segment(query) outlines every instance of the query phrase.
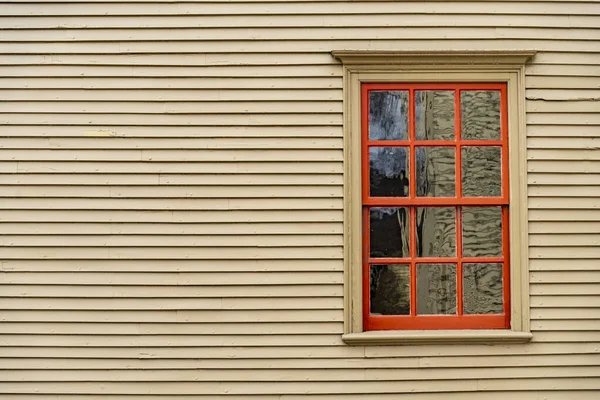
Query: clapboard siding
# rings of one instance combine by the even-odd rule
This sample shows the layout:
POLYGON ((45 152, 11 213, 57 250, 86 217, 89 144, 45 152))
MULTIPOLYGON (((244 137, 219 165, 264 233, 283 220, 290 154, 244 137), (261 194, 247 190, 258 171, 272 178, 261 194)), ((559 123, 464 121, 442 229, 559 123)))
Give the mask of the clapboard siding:
MULTIPOLYGON (((576 40, 595 41, 600 35, 598 29, 530 28, 493 28, 487 27, 473 28, 468 32, 461 28, 451 27, 431 27, 425 33, 421 27, 372 27, 368 30, 363 27, 355 27, 331 28, 315 27, 306 30, 262 28, 203 28, 195 30, 189 30, 171 29, 166 32, 156 29, 121 29, 115 30, 115 35, 129 42, 149 42, 165 40, 176 42, 183 42, 203 40, 211 41, 224 40, 240 41, 247 40, 331 40, 362 39, 375 37, 379 39, 393 39, 401 36, 405 39, 425 39, 431 37, 438 37, 444 33, 449 38, 462 38, 471 39, 474 34, 483 39, 500 37, 506 39, 522 38, 535 39, 544 39, 551 38, 559 41, 576 40)), ((55 30, 48 32, 44 30, 28 30, 22 33, 9 30, 1 42, 61 42, 103 42, 112 40, 106 36, 102 29, 94 30, 82 29, 72 29, 67 31, 55 30)), ((328 68, 324 68, 322 72, 326 72, 328 68)))
MULTIPOLYGON (((585 354, 573 355, 556 354, 552 355, 539 355, 533 358, 526 355, 505 355, 429 357, 412 357, 377 359, 367 358, 348 359, 344 358, 332 359, 323 358, 318 360, 319 368, 326 369, 334 368, 343 370, 368 368, 372 369, 387 368, 415 368, 419 366, 424 368, 503 367, 510 367, 517 363, 522 366, 546 366, 595 365, 600 357, 596 354, 585 354)), ((162 359, 136 359, 126 360, 115 358, 104 358, 93 360, 83 358, 61 359, 28 358, 18 359, 4 358, 0 360, 0 364, 4 369, 12 361, 19 360, 13 369, 19 370, 24 369, 65 370, 82 369, 120 369, 124 370, 133 369, 165 369, 169 367, 215 369, 227 370, 232 369, 245 369, 252 367, 263 369, 314 369, 314 360, 300 359, 287 359, 279 360, 276 367, 267 359, 242 359, 238 360, 224 359, 219 360, 187 359, 168 360, 162 359)))
MULTIPOLYGON (((331 55, 327 53, 304 53, 300 54, 278 53, 257 53, 209 54, 181 54, 175 59, 167 55, 158 52, 153 54, 134 54, 126 53, 120 54, 82 55, 60 54, 46 55, 0 54, 0 65, 30 65, 37 66, 42 65, 58 67, 66 65, 76 65, 84 67, 91 67, 99 65, 114 66, 121 66, 125 65, 134 67, 149 66, 159 69, 164 66, 183 68, 190 66, 201 67, 211 67, 218 66, 222 68, 235 70, 238 66, 245 66, 249 67, 258 65, 266 67, 266 72, 276 70, 278 66, 317 65, 331 65, 331 55)), ((564 57, 564 53, 560 51, 536 54, 536 63, 527 65, 526 70, 533 68, 541 68, 547 65, 571 65, 575 67, 582 67, 595 66, 600 58, 597 54, 592 53, 580 54, 572 54, 568 57, 564 57)))
POLYGON ((134 5, 125 3, 113 4, 108 8, 101 4, 72 2, 67 10, 57 7, 52 4, 36 3, 15 3, 3 8, 0 15, 15 16, 36 16, 91 15, 114 16, 122 15, 137 16, 171 15, 180 16, 211 15, 281 15, 290 14, 294 15, 315 14, 360 14, 366 11, 365 5, 370 3, 369 14, 460 14, 471 15, 497 13, 502 6, 502 13, 508 15, 515 14, 536 15, 540 14, 559 15, 600 15, 600 10, 595 2, 584 2, 572 3, 567 6, 551 2, 546 3, 543 8, 533 2, 512 3, 506 2, 483 3, 479 2, 468 2, 469 8, 463 9, 453 2, 434 2, 427 4, 416 2, 350 2, 346 3, 326 2, 316 2, 312 3, 300 2, 247 2, 242 7, 228 2, 219 2, 201 1, 183 3, 172 5, 165 2, 147 2, 134 5))
MULTIPOLYGON (((47 271, 68 272, 78 271, 89 272, 133 272, 137 271, 148 272, 171 272, 172 268, 169 264, 158 260, 146 260, 142 261, 130 260, 120 260, 117 264, 100 260, 87 260, 83 262, 76 260, 2 260, 3 271, 18 271, 41 272, 47 271)), ((304 260, 296 259, 292 260, 237 260, 233 262, 226 260, 216 260, 206 261, 198 260, 178 261, 178 272, 217 272, 225 270, 231 272, 268 272, 331 271, 342 271, 342 267, 337 260, 322 260, 318 263, 304 260)), ((137 230, 146 226, 138 225, 137 230)))
MULTIPOLYGON (((384 381, 393 380, 398 372, 396 369, 380 369, 363 371, 359 370, 297 369, 278 370, 257 370, 248 372, 245 379, 249 382, 262 382, 270 380, 283 381, 310 381, 315 382, 332 381, 353 382, 365 380, 384 381)), ((203 371, 200 377, 195 377, 195 371, 185 371, 180 373, 178 377, 173 376, 169 370, 131 370, 127 372, 133 379, 141 381, 179 382, 194 381, 210 382, 220 379, 221 371, 203 371)), ((518 369, 510 368, 450 368, 446 369, 438 368, 435 373, 442 379, 461 379, 461 374, 464 379, 484 378, 492 373, 498 378, 515 378, 522 372, 518 369)), ((562 377, 593 377, 599 367, 587 367, 560 368, 530 367, 524 375, 530 378, 550 377, 554 374, 565 373, 562 377)), ((75 381, 124 381, 121 369, 116 371, 70 371, 69 376, 75 381)), ((40 381, 57 380, 64 380, 65 377, 54 371, 32 371, 27 373, 28 379, 40 381)), ((426 369, 418 370, 413 369, 405 372, 406 380, 431 380, 430 371, 426 369)), ((12 380, 17 376, 24 375, 22 371, 13 371, 4 376, 3 380, 12 380)), ((228 370, 232 374, 223 381, 235 381, 233 377, 237 372, 242 374, 243 370, 228 370)))
POLYGON ((5 399, 183 399, 188 397, 269 400, 332 399, 397 399, 399 393, 411 393, 411 399, 596 399, 600 390, 600 151, 600 2, 572 0, 468 2, 294 0, 186 1, 157 0, 40 2, 17 0, 0 3, 0 345, 0 398, 5 399), (536 57, 526 66, 527 152, 532 343, 519 345, 454 345, 349 347, 343 343, 343 69, 330 53, 334 49, 389 50, 538 50, 536 57))
MULTIPOLYGON (((288 39, 252 40, 212 40, 178 41, 176 46, 169 42, 154 41, 86 42, 4 42, 0 44, 0 54, 115 54, 124 52, 137 53, 151 53, 156 52, 165 54, 194 53, 209 53, 218 54, 239 51, 253 53, 260 53, 272 51, 285 53, 308 52, 327 52, 334 48, 357 48, 369 50, 392 50, 400 48, 417 51, 440 50, 439 35, 424 39, 420 38, 400 40, 395 35, 389 39, 382 39, 375 48, 371 40, 378 40, 375 34, 368 38, 351 40, 320 38, 296 40, 288 39)), ((503 50, 507 48, 522 50, 532 47, 538 48, 542 51, 573 53, 597 52, 597 45, 596 41, 574 40, 531 39, 527 40, 494 38, 480 39, 470 37, 466 39, 458 38, 445 39, 446 48, 466 48, 472 50, 503 50)))
MULTIPOLYGON (((452 399, 479 399, 481 395, 479 392, 435 393, 411 393, 411 398, 419 400, 425 399, 429 400, 452 399)), ((296 400, 308 398, 322 398, 322 395, 313 395, 309 394, 301 395, 276 395, 252 395, 253 400, 296 400)), ((548 400, 562 399, 572 394, 572 392, 567 390, 557 390, 552 392, 546 391, 536 391, 536 393, 548 400)), ((331 394, 328 398, 335 399, 347 399, 356 400, 364 398, 365 394, 345 394, 341 395, 337 394, 331 394)), ((594 400, 598 392, 591 390, 579 390, 577 393, 580 398, 594 400)), ((69 395, 69 398, 78 400, 85 399, 101 399, 106 398, 106 395, 69 395)), ((383 394, 373 395, 369 393, 369 396, 376 396, 377 399, 388 400, 396 399, 398 395, 383 394)), ((503 399, 498 392, 489 392, 487 398, 493 400, 501 400, 503 399)), ((64 398, 62 395, 50 395, 46 394, 38 397, 52 400, 64 398)), ((227 399, 234 400, 240 400, 249 398, 245 395, 228 395, 227 399)), ((222 399, 224 395, 209 395, 201 397, 206 400, 213 400, 222 399)), ((127 395, 128 399, 136 400, 147 399, 148 397, 144 395, 127 395)), ((520 390, 511 392, 511 396, 522 396, 530 394, 520 390)), ((22 399, 23 395, 8 395, 6 398, 11 400, 18 399, 22 399)), ((167 395, 162 398, 173 398, 167 395)), ((161 398, 160 396, 153 396, 156 398, 161 398)))

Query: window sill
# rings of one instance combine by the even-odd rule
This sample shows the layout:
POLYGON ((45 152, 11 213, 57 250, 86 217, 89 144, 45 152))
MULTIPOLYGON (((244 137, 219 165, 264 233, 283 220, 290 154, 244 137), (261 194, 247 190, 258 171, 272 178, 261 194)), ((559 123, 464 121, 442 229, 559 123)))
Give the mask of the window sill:
POLYGON ((449 330, 427 331, 409 330, 411 331, 373 331, 358 333, 343 334, 342 339, 349 345, 399 345, 422 344, 458 344, 479 343, 486 344, 527 343, 532 337, 531 332, 519 332, 507 330, 449 330))

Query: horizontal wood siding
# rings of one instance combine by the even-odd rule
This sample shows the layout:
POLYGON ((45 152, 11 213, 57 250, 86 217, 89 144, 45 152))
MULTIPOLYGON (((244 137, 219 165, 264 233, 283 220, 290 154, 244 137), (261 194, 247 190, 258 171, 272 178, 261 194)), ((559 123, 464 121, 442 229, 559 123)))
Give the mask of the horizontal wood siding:
POLYGON ((0 6, 0 396, 4 400, 41 399, 214 399, 293 400, 304 399, 397 399, 399 393, 411 393, 411 399, 598 399, 600 383, 600 1, 417 2, 311 0, 165 1, 4 1, 0 6), (335 49, 390 50, 538 50, 537 56, 526 68, 529 236, 532 343, 521 345, 346 346, 343 342, 343 185, 342 67, 329 53, 335 49))

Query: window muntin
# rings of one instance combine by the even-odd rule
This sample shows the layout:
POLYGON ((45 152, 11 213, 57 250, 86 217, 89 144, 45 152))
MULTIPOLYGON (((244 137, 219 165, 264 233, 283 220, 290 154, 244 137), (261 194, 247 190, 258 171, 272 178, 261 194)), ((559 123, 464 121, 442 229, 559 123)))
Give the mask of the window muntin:
POLYGON ((507 92, 506 83, 425 84, 363 83, 361 87, 363 250, 363 330, 413 329, 501 329, 510 327, 510 310, 508 209, 509 197, 508 173, 507 92))

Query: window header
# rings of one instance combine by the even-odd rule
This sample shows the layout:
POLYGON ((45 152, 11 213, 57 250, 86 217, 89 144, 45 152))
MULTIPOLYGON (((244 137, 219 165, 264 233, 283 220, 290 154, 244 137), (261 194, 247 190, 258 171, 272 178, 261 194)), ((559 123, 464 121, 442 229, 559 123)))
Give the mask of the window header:
POLYGON ((417 51, 337 50, 333 50, 332 55, 348 66, 385 66, 391 69, 397 69, 407 65, 413 66, 418 65, 429 68, 433 68, 445 65, 450 66, 454 69, 461 68, 473 68, 473 66, 510 66, 523 65, 537 53, 531 50, 491 51, 431 51, 427 52, 417 51))

